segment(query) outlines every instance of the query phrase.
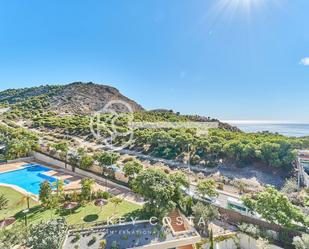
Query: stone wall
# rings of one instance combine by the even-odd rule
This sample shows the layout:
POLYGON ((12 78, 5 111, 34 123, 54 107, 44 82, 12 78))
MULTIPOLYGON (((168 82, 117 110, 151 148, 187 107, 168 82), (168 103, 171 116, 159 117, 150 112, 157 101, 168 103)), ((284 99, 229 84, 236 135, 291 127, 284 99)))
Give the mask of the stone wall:
MULTIPOLYGON (((95 166, 96 168, 91 167, 90 170, 95 170, 91 173, 88 169, 87 171, 76 167, 75 168, 74 172, 82 176, 95 179, 95 180, 103 182, 103 181, 107 181, 109 185, 119 188, 123 190, 129 191, 130 189, 124 186, 103 178, 99 175, 100 170, 99 167, 95 166)), ((65 162, 61 161, 61 160, 54 157, 46 154, 42 152, 36 152, 38 151, 34 152, 33 153, 33 157, 37 160, 57 167, 65 169, 65 162)), ((73 168, 70 164, 66 164, 66 169, 73 172, 73 168)))
POLYGON ((283 241, 277 241, 278 246, 279 245, 283 245, 284 244, 285 248, 290 248, 285 244, 287 241, 292 241, 295 236, 301 236, 301 233, 295 230, 287 230, 280 226, 276 224, 272 223, 259 219, 245 215, 242 214, 233 210, 225 209, 227 208, 218 207, 219 212, 221 216, 221 217, 225 217, 223 218, 230 223, 236 224, 245 223, 252 224, 257 226, 261 229, 270 230, 274 231, 278 233, 284 234, 285 238, 285 243, 283 241))
POLYGON ((51 156, 41 152, 35 152, 37 151, 33 152, 33 156, 36 160, 44 162, 48 164, 50 164, 57 167, 63 168, 67 168, 68 170, 72 171, 72 166, 68 164, 66 165, 65 166, 65 162, 60 160, 55 157, 51 156))
MULTIPOLYGON (((256 239, 253 238, 245 234, 241 233, 239 233, 234 239, 230 238, 222 241, 216 242, 214 242, 214 248, 227 249, 235 249, 239 248, 238 246, 237 248, 237 242, 240 248, 250 249, 258 249, 256 239)), ((280 247, 272 244, 270 245, 269 245, 268 249, 283 249, 283 247, 280 247)), ((210 244, 208 243, 206 243, 201 246, 201 249, 208 249, 210 248, 210 244)))
POLYGON ((22 157, 24 158, 20 158, 12 160, 7 160, 6 163, 10 163, 23 162, 28 162, 33 161, 34 157, 22 157))

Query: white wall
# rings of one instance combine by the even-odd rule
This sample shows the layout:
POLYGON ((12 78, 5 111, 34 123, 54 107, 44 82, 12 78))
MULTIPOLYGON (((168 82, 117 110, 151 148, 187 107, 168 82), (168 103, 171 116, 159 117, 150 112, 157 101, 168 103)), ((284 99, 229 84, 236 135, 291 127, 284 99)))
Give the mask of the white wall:
MULTIPOLYGON (((258 247, 256 245, 256 240, 253 238, 245 234, 241 234, 243 233, 237 235, 240 239, 240 248, 243 249, 258 249, 258 247)), ((216 243, 215 244, 215 249, 237 249, 237 248, 233 239, 227 239, 227 240, 216 243)), ((282 248, 274 245, 270 245, 269 248, 270 249, 284 249, 282 248)), ((207 244, 202 247, 203 249, 207 249, 209 248, 209 244, 207 244)))
POLYGON ((33 157, 23 157, 25 158, 20 158, 12 160, 8 160, 7 163, 23 162, 31 161, 35 158, 33 157))
MULTIPOLYGON (((65 163, 61 161, 50 157, 38 152, 33 152, 33 155, 35 159, 40 161, 45 162, 52 165, 57 166, 55 167, 65 168, 65 163)), ((67 169, 71 171, 72 171, 72 166, 68 164, 67 165, 67 169)))
MULTIPOLYGON (((37 160, 41 161, 54 166, 62 168, 65 168, 65 163, 61 161, 50 157, 38 152, 33 152, 33 157, 37 160)), ((86 177, 92 178, 98 181, 105 181, 105 179, 93 173, 75 167, 75 173, 80 175, 86 177)), ((113 182, 109 180, 107 180, 108 184, 113 186, 116 187, 127 190, 131 190, 130 189, 126 187, 113 182)), ((72 171, 72 166, 68 164, 67 165, 67 170, 72 171)))

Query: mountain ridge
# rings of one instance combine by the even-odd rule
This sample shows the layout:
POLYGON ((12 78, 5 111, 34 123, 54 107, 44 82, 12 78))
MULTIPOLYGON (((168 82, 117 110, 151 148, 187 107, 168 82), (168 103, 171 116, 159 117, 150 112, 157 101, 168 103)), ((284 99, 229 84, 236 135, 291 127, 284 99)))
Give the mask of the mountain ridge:
MULTIPOLYGON (((140 104, 122 94, 117 88, 108 85, 98 84, 91 82, 74 82, 66 85, 43 85, 35 87, 14 89, 8 89, 0 92, 0 104, 10 106, 14 106, 22 110, 35 111, 41 110, 42 112, 51 111, 59 115, 70 115, 74 114, 83 115, 88 115, 94 112, 98 112, 112 101, 116 101, 116 104, 112 104, 113 110, 117 112, 125 112, 130 111, 137 112, 145 110, 140 104), (129 105, 131 110, 128 110, 127 105, 129 105), (121 104, 126 102, 126 105, 121 104)), ((186 118, 191 121, 202 122, 219 122, 219 128, 221 128, 232 131, 240 131, 239 129, 226 123, 220 122, 218 119, 196 115, 182 115, 178 112, 174 112, 173 110, 157 109, 152 112, 168 112, 175 116, 181 116, 186 118)))
MULTIPOLYGON (((5 104, 18 104, 22 106, 23 102, 29 101, 35 98, 40 98, 45 102, 44 107, 49 110, 59 113, 76 114, 89 114, 93 112, 99 111, 112 100, 118 100, 127 103, 132 109, 132 111, 141 111, 145 109, 134 101, 120 93, 120 92, 117 88, 101 84, 96 84, 92 82, 82 83, 84 82, 75 82, 65 85, 42 85, 37 87, 14 89, 10 89, 0 92, 0 103, 5 104)), ((127 111, 123 105, 119 104, 114 104, 113 107, 116 112, 120 112, 127 111)))

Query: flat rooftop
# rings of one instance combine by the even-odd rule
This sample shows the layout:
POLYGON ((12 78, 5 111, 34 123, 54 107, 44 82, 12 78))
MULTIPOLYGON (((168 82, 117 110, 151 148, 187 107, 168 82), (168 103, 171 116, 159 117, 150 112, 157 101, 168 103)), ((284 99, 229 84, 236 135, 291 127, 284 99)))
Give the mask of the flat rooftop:
POLYGON ((87 230, 69 231, 68 235, 63 247, 65 249, 73 249, 77 245, 81 248, 91 248, 95 249, 99 248, 100 241, 105 240, 106 242, 106 248, 113 248, 112 245, 117 243, 119 249, 140 248, 146 248, 152 245, 157 245, 161 243, 166 243, 176 241, 183 239, 187 239, 191 237, 199 237, 198 233, 189 231, 182 235, 174 235, 171 230, 167 227, 162 226, 158 225, 154 225, 147 221, 139 223, 109 226, 97 227, 87 230), (76 234, 80 234, 80 239, 76 242, 76 234), (94 236, 97 237, 95 241, 92 240, 94 236))

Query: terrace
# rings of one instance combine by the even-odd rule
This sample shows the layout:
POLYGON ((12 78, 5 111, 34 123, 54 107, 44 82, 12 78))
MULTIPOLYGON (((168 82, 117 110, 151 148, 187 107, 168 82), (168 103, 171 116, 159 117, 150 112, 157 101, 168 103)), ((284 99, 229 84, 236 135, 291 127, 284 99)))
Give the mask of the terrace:
POLYGON ((106 226, 100 226, 85 230, 70 230, 64 244, 64 249, 73 249, 78 247, 81 248, 99 248, 103 240, 106 244, 106 248, 130 249, 131 248, 139 249, 144 248, 152 249, 175 248, 181 249, 194 248, 194 244, 200 241, 200 237, 198 233, 178 211, 175 211, 170 214, 168 224, 161 225, 148 221, 142 221, 106 226), (182 223, 177 224, 176 217, 180 217, 184 219, 182 223))

